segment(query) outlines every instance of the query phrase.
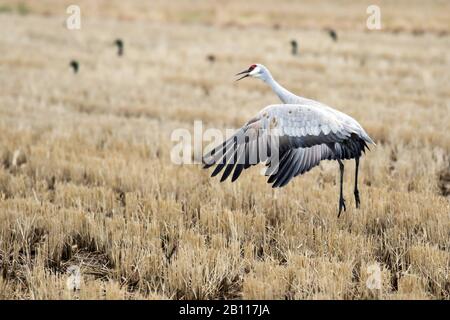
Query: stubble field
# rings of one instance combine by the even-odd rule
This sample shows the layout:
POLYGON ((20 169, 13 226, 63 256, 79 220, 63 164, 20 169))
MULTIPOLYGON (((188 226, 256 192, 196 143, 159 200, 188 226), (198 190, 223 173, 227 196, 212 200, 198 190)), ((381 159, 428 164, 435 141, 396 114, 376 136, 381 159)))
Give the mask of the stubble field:
POLYGON ((82 14, 82 30, 70 31, 65 28, 66 8, 72 1, 0 1, 0 299, 446 299, 450 299, 450 26, 448 22, 449 3, 444 1, 378 1, 382 15, 382 30, 369 31, 366 25, 368 3, 353 1, 221 1, 78 1, 82 14), (172 130, 180 128, 192 130, 195 120, 202 120, 204 128, 237 128, 262 108, 279 100, 261 81, 246 79, 235 84, 233 75, 254 63, 264 63, 280 83, 299 95, 319 100, 356 118, 378 145, 362 158, 360 173, 361 208, 356 210, 352 192, 354 162, 346 162, 345 192, 347 211, 338 219, 338 164, 326 161, 305 175, 295 179, 284 189, 272 190, 256 167, 245 172, 237 183, 220 183, 198 165, 174 165, 170 160, 172 130), (82 276, 80 290, 67 290, 67 269, 78 265, 82 276), (125 55, 118 58, 113 42, 120 37, 125 43, 125 55), (291 56, 289 43, 293 38, 299 42, 299 55, 291 56), (80 71, 74 75, 68 64, 73 58, 80 62, 80 71), (332 26, 339 35, 335 43, 324 30, 332 26), (380 288, 372 287, 380 279, 380 288))

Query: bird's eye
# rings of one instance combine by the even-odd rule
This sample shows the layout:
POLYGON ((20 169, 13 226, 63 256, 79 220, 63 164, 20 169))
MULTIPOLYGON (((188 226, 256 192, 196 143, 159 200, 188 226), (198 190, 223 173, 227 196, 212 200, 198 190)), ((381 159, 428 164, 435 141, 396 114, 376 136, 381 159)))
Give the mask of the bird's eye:
POLYGON ((256 66, 255 64, 254 64, 250 66, 248 70, 248 72, 250 72, 257 67, 256 66))

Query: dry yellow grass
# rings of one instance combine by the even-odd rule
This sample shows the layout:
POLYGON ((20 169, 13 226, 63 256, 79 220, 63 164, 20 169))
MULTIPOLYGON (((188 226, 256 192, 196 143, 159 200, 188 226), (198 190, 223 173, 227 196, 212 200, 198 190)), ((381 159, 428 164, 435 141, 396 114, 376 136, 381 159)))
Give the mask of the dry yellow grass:
POLYGON ((69 31, 63 27, 66 6, 73 1, 2 1, 0 5, 0 133, 0 299, 213 299, 217 298, 270 299, 450 299, 450 88, 450 28, 448 24, 449 3, 445 1, 381 1, 382 31, 365 30, 367 3, 357 2, 231 1, 174 1, 78 1, 82 10, 82 31, 69 31), (378 144, 363 158, 360 177, 362 208, 356 211, 351 192, 354 163, 347 164, 345 191, 348 211, 337 220, 337 164, 326 162, 304 176, 295 179, 284 189, 273 191, 256 169, 248 170, 237 183, 220 183, 197 165, 174 166, 169 160, 172 129, 182 128, 192 129, 194 120, 202 120, 205 127, 235 128, 263 107, 278 100, 262 83, 250 80, 234 84, 232 75, 255 61, 266 64, 281 83, 298 94, 323 101, 357 118, 378 144), (78 264, 83 276, 79 292, 66 290, 67 267, 78 264), (366 284, 374 264, 381 268, 381 289, 369 289, 366 284), (119 37, 125 40, 125 56, 118 59, 112 42, 119 37), (290 56, 289 41, 295 37, 300 43, 300 56, 290 56), (333 43, 323 29, 331 25, 338 31, 339 42, 333 43), (80 61, 80 74, 74 75, 67 64, 74 58, 80 61), (217 62, 211 64, 205 57, 214 53, 217 62))

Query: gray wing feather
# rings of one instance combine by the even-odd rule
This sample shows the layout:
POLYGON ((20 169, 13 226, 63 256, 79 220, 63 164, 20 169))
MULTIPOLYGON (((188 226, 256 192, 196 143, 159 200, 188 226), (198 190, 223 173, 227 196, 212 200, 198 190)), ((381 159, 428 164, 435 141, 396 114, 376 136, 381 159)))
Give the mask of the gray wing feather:
POLYGON ((267 168, 266 173, 269 177, 268 182, 273 183, 273 187, 281 187, 287 184, 293 177, 306 172, 319 164, 321 160, 333 158, 333 151, 327 146, 342 142, 355 133, 352 129, 323 110, 304 105, 273 105, 265 108, 254 118, 248 122, 227 140, 206 154, 203 159, 206 168, 217 165, 211 176, 214 176, 224 170, 221 181, 225 181, 233 172, 232 181, 236 180, 246 168, 261 162, 266 162, 267 168))
POLYGON ((323 160, 330 160, 334 158, 334 153, 327 145, 323 144, 321 145, 317 145, 310 148, 299 148, 291 150, 292 156, 288 159, 282 159, 279 168, 280 168, 275 174, 271 175, 270 179, 273 183, 272 187, 282 187, 289 183, 292 178, 307 172, 319 164, 323 160), (289 159, 293 159, 290 162, 289 159))

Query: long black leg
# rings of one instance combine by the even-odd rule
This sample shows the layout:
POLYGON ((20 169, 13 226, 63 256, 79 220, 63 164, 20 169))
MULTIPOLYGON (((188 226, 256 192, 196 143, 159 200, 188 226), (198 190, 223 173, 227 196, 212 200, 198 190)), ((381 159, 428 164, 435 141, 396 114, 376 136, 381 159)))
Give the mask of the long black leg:
POLYGON ((356 204, 356 208, 359 208, 360 206, 360 200, 358 186, 358 179, 359 161, 359 157, 356 157, 355 160, 355 175, 354 192, 355 200, 356 204))
POLYGON ((343 185, 344 169, 344 165, 340 159, 338 159, 339 166, 340 170, 340 191, 339 206, 339 210, 338 217, 340 217, 343 208, 345 212, 346 211, 345 200, 343 196, 343 185))

